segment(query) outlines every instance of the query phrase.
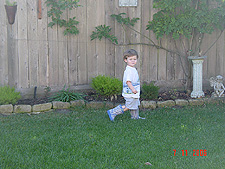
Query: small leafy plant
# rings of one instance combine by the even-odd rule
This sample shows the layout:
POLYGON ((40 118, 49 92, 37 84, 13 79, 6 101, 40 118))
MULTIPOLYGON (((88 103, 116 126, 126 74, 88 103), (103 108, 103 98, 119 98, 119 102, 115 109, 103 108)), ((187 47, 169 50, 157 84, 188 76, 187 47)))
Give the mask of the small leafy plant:
POLYGON ((110 34, 111 30, 110 26, 102 25, 95 27, 96 31, 93 31, 91 37, 90 35, 92 41, 93 40, 98 38, 101 42, 102 37, 103 38, 104 37, 109 40, 114 44, 118 44, 118 42, 117 38, 113 35, 110 34))
POLYGON ((74 92, 75 91, 70 91, 70 90, 69 86, 66 90, 64 85, 64 88, 55 94, 51 97, 50 98, 51 101, 57 101, 68 102, 76 100, 83 100, 83 94, 74 92))
POLYGON ((17 5, 17 2, 13 1, 15 2, 11 2, 8 0, 6 0, 6 5, 9 6, 13 6, 17 5))
POLYGON ((7 104, 16 104, 16 103, 21 97, 20 93, 15 91, 15 88, 12 87, 12 88, 9 86, 2 86, 4 87, 0 87, 0 105, 7 104))
POLYGON ((177 98, 178 94, 177 89, 172 89, 168 91, 169 94, 171 99, 175 100, 177 98))
POLYGON ((123 24, 129 26, 134 26, 135 24, 140 18, 134 18, 130 19, 129 17, 124 17, 121 15, 126 15, 126 13, 121 13, 117 15, 116 14, 112 14, 111 17, 116 19, 118 23, 123 24))
MULTIPOLYGON (((95 27, 96 31, 93 31, 91 37, 90 35, 91 39, 91 40, 98 39, 101 41, 102 38, 104 37, 112 42, 113 44, 118 45, 118 39, 116 36, 109 34, 111 33, 111 29, 110 26, 102 25, 99 26, 95 27)), ((111 17, 115 19, 115 20, 123 26, 125 25, 131 28, 132 27, 136 24, 135 23, 140 19, 138 18, 134 18, 130 19, 129 17, 124 17, 122 16, 127 14, 125 13, 121 13, 117 15, 116 14, 112 14, 111 17)))
POLYGON ((122 81, 116 78, 115 78, 108 76, 100 75, 92 79, 92 81, 91 85, 94 90, 96 90, 97 93, 104 96, 111 97, 111 101, 113 96, 114 97, 116 98, 116 95, 120 94, 122 91, 122 81))
POLYGON ((53 21, 48 24, 48 27, 52 27, 51 28, 55 25, 59 25, 61 27, 65 27, 64 34, 65 35, 69 34, 73 34, 75 35, 79 33, 79 31, 77 27, 76 27, 79 23, 80 22, 76 20, 76 17, 69 18, 68 21, 62 18, 63 11, 66 11, 67 9, 71 10, 80 6, 81 5, 78 5, 79 0, 57 0, 59 1, 53 0, 46 0, 47 7, 50 7, 50 9, 48 12, 48 17, 51 17, 52 20, 53 21))
POLYGON ((160 89, 157 85, 156 87, 152 81, 150 84, 144 83, 142 87, 142 89, 141 98, 151 100, 157 99, 158 98, 159 90, 160 89))

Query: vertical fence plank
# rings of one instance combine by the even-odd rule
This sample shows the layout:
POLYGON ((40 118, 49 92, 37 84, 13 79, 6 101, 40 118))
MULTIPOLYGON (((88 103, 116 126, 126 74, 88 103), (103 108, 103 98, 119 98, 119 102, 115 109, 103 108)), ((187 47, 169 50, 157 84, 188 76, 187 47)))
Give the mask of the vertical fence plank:
POLYGON ((38 67, 39 65, 38 72, 38 80, 39 85, 43 87, 45 86, 49 86, 49 63, 48 46, 48 41, 47 36, 48 36, 47 32, 48 28, 47 25, 48 21, 47 10, 46 2, 45 4, 43 0, 41 4, 42 8, 42 18, 40 19, 38 19, 38 42, 39 46, 38 55, 38 67))
MULTIPOLYGON (((156 48, 154 47, 150 47, 150 60, 149 65, 150 69, 149 76, 149 81, 157 81, 158 73, 158 62, 157 58, 158 52, 156 48)), ((153 16, 156 11, 153 7, 153 0, 150 0, 150 17, 152 21, 153 17, 153 16)), ((150 33, 150 38, 156 43, 157 41, 155 36, 153 32, 151 30, 150 33)))
MULTIPOLYGON (((188 77, 185 77, 184 73, 184 69, 187 74, 188 74, 187 69, 188 71, 188 65, 187 65, 189 60, 183 56, 178 56, 176 53, 174 56, 174 60, 173 65, 168 64, 166 65, 171 65, 169 66, 173 67, 174 71, 175 71, 175 75, 174 80, 182 80, 182 82, 186 82, 182 79, 186 79, 188 77)), ((175 51, 177 50, 182 51, 183 55, 185 53, 187 49, 185 49, 187 45, 185 45, 185 42, 179 39, 177 40, 176 41, 176 45, 172 42, 175 40, 172 40, 171 49, 175 51)))
POLYGON ((80 34, 79 32, 77 43, 78 47, 77 60, 77 72, 78 84, 82 85, 83 84, 88 84, 88 70, 89 72, 88 65, 88 59, 89 59, 87 55, 88 48, 87 47, 87 42, 90 42, 90 35, 87 35, 87 12, 88 0, 83 0, 85 1, 80 1, 80 3, 82 6, 77 9, 77 20, 78 18, 80 22, 78 26, 79 30, 80 34))
MULTIPOLYGON (((165 81, 167 78, 167 72, 166 74, 167 66, 167 52, 164 50, 158 50, 158 80, 163 81, 165 81)), ((167 39, 165 38, 163 38, 159 40, 163 47, 164 46, 166 49, 167 47, 167 39)))
MULTIPOLYGON (((96 41, 96 49, 97 65, 97 75, 105 75, 105 71, 106 55, 105 49, 106 45, 105 46, 106 40, 104 37, 101 41, 97 40, 96 41)), ((99 0, 97 0, 96 9, 95 8, 97 15, 96 22, 96 26, 103 25, 105 24, 105 1, 99 0)), ((90 37, 89 38, 90 40, 90 37)))
MULTIPOLYGON (((176 59, 176 55, 169 52, 167 52, 167 62, 166 60, 167 64, 167 80, 175 80, 175 64, 177 60, 176 59)), ((168 48, 174 48, 174 46, 172 44, 171 40, 168 40, 168 48)))
MULTIPOLYGON (((207 57, 208 62, 206 63, 208 64, 207 67, 207 76, 205 77, 211 77, 216 75, 216 66, 217 68, 216 61, 216 45, 214 45, 207 53, 206 55, 207 57)), ((205 35, 206 40, 205 38, 206 42, 207 40, 207 45, 205 49, 206 51, 209 48, 216 39, 216 32, 215 32, 210 35, 205 35)), ((204 71, 203 73, 205 73, 204 71)))
MULTIPOLYGON (((87 59, 88 79, 88 83, 90 83, 92 78, 96 76, 97 76, 97 62, 96 45, 96 41, 98 40, 89 41, 87 40, 87 54, 88 60, 87 59)), ((97 4, 96 0, 89 0, 91 1, 87 1, 87 38, 88 40, 88 38, 91 34, 94 29, 97 25, 96 24, 96 18, 98 17, 97 14, 96 10, 97 4)))
MULTIPOLYGON (((78 66, 77 63, 78 48, 77 41, 78 38, 76 37, 79 35, 69 35, 68 38, 68 69, 69 77, 68 75, 69 84, 72 85, 76 85, 78 80, 77 79, 78 74, 77 67, 78 66)), ((77 20, 78 16, 77 16, 78 14, 77 9, 73 9, 68 11, 68 18, 71 18, 75 16, 77 20)))
MULTIPOLYGON (((49 62, 49 85, 51 86, 55 86, 59 85, 59 56, 58 39, 58 25, 54 25, 51 29, 51 27, 48 27, 48 38, 49 62)), ((48 24, 52 21, 50 17, 48 17, 48 24)))
POLYGON ((38 86, 38 76, 39 78, 38 71, 39 66, 38 63, 38 49, 39 51, 38 44, 38 39, 39 41, 37 34, 38 36, 37 23, 37 2, 27 1, 27 5, 28 29, 28 48, 29 66, 29 73, 30 87, 38 86))
POLYGON ((138 5, 135 7, 127 7, 128 13, 127 13, 129 18, 130 17, 131 19, 135 18, 139 18, 139 19, 136 24, 132 27, 134 30, 129 29, 130 31, 130 32, 127 36, 128 39, 129 37, 129 43, 133 43, 136 45, 133 45, 129 46, 130 49, 134 49, 138 52, 139 56, 138 61, 136 67, 139 73, 140 79, 142 79, 142 74, 140 74, 140 70, 141 68, 140 64, 142 63, 141 50, 141 45, 137 45, 137 44, 141 42, 141 35, 137 32, 141 32, 141 25, 144 24, 142 20, 141 19, 141 15, 142 7, 141 9, 142 3, 142 1, 139 1, 138 5), (135 30, 137 31, 134 31, 135 30))
POLYGON ((27 0, 18 0, 18 48, 19 66, 19 82, 18 87, 21 88, 28 88, 30 87, 29 74, 29 64, 28 47, 28 40, 27 36, 28 26, 28 22, 27 17, 28 19, 27 12, 27 0))
MULTIPOLYGON (((114 45, 108 40, 106 40, 106 50, 105 57, 106 55, 105 64, 105 73, 106 75, 114 77, 115 75, 115 45, 114 45)), ((110 1, 105 1, 105 20, 106 26, 110 26, 112 30, 111 29, 111 34, 114 35, 115 35, 115 26, 114 28, 115 23, 114 19, 110 16, 113 14, 115 14, 115 1, 113 0, 108 0, 110 1)))
MULTIPOLYGON (((7 55, 8 57, 7 50, 7 45, 8 41, 7 34, 7 28, 8 22, 4 5, 5 3, 4 1, 0 1, 0 34, 0 86, 9 84, 8 83, 8 62, 7 55)), ((8 26, 11 27, 12 29, 12 26, 8 26)))
MULTIPOLYGON (((225 43, 224 42, 224 31, 221 36, 218 40, 216 44, 216 74, 218 75, 222 75, 224 78, 225 73, 224 75, 224 55, 225 57, 224 47, 225 43)), ((220 32, 217 32, 217 37, 219 36, 220 32)))
POLYGON ((8 64, 8 83, 9 85, 14 87, 18 87, 19 77, 19 64, 18 47, 18 15, 16 15, 15 21, 13 25, 9 25, 7 21, 7 46, 8 64))
MULTIPOLYGON (((115 76, 120 79, 122 80, 124 70, 126 65, 123 60, 123 54, 125 50, 129 48, 128 46, 120 46, 120 45, 115 47, 115 76)), ((121 44, 127 43, 127 40, 125 36, 125 32, 122 26, 116 20, 115 23, 115 36, 118 37, 118 43, 121 44)), ((117 14, 117 15, 121 13, 127 13, 127 7, 119 7, 119 4, 117 0, 115 3, 115 14, 117 14)))
MULTIPOLYGON (((64 33, 65 27, 60 27, 58 26, 57 36, 58 48, 58 75, 59 79, 58 84, 61 86, 68 84, 68 59, 67 42, 67 37, 72 35, 64 35, 64 33)), ((61 19, 63 19, 67 20, 68 18, 68 11, 64 10, 63 11, 63 15, 62 13, 61 19)))
MULTIPOLYGON (((140 65, 141 63, 141 73, 140 71, 141 77, 141 81, 149 83, 150 70, 150 66, 149 65, 151 61, 149 57, 150 46, 146 45, 142 45, 141 50, 140 56, 142 59, 140 65)), ((150 1, 148 0, 143 0, 141 6, 142 10, 141 17, 141 32, 146 36, 149 38, 150 38, 150 33, 147 29, 146 31, 146 26, 148 22, 150 19, 150 1)), ((140 38, 142 43, 146 43, 147 44, 151 42, 145 37, 141 36, 141 38, 140 38)))
MULTIPOLYGON (((207 79, 208 77, 207 73, 208 75, 208 61, 209 63, 208 58, 208 54, 206 54, 207 58, 205 60, 204 58, 203 67, 203 79, 207 79)), ((203 40, 202 43, 201 47, 202 45, 201 50, 204 52, 202 53, 206 52, 207 48, 208 50, 209 43, 206 39, 208 38, 206 37, 210 35, 205 35, 203 40)))

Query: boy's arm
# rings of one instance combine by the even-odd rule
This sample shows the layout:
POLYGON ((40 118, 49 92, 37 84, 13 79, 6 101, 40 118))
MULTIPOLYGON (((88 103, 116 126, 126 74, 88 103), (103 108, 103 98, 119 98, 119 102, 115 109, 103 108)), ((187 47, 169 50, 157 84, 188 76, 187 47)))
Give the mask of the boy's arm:
POLYGON ((133 93, 136 94, 137 92, 137 91, 133 86, 131 82, 132 81, 127 81, 126 83, 133 93))

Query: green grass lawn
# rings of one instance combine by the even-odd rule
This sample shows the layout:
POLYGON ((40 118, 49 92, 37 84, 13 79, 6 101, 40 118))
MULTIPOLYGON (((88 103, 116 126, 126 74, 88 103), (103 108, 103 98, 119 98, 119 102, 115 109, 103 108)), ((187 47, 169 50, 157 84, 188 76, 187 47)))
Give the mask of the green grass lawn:
POLYGON ((225 164, 225 154, 224 150, 225 140, 225 107, 222 103, 200 107, 172 108, 140 111, 140 115, 147 118, 144 120, 131 120, 128 112, 122 115, 117 116, 114 123, 110 121, 105 109, 93 110, 80 107, 66 113, 58 112, 43 113, 38 115, 30 115, 24 114, 8 116, 0 116, 0 168, 5 169, 22 168, 26 169, 35 168, 39 169, 74 168, 88 169, 97 168, 117 168, 130 169, 155 168, 159 169, 182 168, 219 169, 224 168, 225 164), (205 157, 202 150, 206 150, 207 155, 205 157), (153 166, 144 164, 149 161, 153 166), (197 149, 201 152, 198 157, 197 149), (173 150, 176 150, 175 157, 173 150), (184 149, 184 156, 181 154, 184 149), (194 157, 193 150, 196 150, 194 157))

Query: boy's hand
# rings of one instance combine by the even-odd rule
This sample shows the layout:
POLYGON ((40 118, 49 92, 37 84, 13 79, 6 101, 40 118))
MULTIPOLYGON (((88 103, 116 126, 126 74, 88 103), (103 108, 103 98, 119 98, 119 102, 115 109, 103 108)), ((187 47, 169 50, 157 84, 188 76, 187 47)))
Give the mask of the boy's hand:
POLYGON ((132 81, 128 81, 126 82, 129 88, 131 89, 132 93, 137 94, 135 93, 139 93, 137 91, 133 86, 131 82, 132 81))
POLYGON ((132 91, 135 95, 137 92, 137 90, 133 89, 132 91))

